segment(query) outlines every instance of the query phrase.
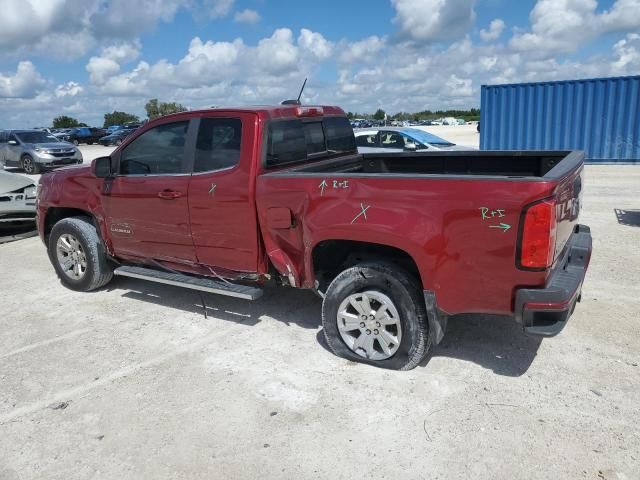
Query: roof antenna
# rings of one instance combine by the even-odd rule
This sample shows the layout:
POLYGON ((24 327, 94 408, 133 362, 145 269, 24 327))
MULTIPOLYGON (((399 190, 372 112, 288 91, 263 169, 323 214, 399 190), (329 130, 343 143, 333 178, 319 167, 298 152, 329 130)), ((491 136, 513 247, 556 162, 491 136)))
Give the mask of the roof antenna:
POLYGON ((283 105, 301 105, 300 99, 305 87, 307 82, 306 76, 302 86, 302 87, 298 96, 296 100, 286 100, 281 103, 283 105))

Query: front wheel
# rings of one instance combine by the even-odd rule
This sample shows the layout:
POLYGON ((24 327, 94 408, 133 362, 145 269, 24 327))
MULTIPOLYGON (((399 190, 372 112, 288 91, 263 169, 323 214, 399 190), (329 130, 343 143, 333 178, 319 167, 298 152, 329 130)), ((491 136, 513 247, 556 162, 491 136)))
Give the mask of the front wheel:
POLYGON ((103 244, 93 224, 86 217, 70 217, 62 220, 54 225, 49 240, 48 253, 55 270, 63 285, 73 290, 80 291, 92 291, 105 285, 113 278, 113 271, 104 252, 103 244))
POLYGON ((416 367, 426 356, 431 344, 426 311, 420 289, 415 279, 404 271, 389 263, 370 262, 358 265, 343 271, 329 284, 323 304, 322 316, 325 338, 331 350, 337 355, 347 359, 393 370, 409 370, 416 367))
POLYGON ((21 166, 25 173, 30 174, 38 174, 41 172, 41 168, 40 164, 36 163, 30 155, 23 155, 21 162, 21 166))

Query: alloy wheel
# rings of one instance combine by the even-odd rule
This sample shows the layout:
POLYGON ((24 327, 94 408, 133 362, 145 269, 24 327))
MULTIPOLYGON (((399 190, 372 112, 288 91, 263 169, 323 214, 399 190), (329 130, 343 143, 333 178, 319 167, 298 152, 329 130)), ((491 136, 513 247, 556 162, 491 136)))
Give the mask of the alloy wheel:
POLYGON ((372 360, 384 360, 393 356, 399 348, 402 338, 402 328, 398 311, 389 297, 377 291, 365 291, 348 296, 339 306, 337 316, 337 326, 342 339, 350 350, 362 357, 372 360))
POLYGON ((79 280, 83 278, 87 270, 87 258, 84 250, 81 244, 75 236, 65 233, 58 238, 56 245, 56 256, 60 266, 65 275, 74 280, 79 280))

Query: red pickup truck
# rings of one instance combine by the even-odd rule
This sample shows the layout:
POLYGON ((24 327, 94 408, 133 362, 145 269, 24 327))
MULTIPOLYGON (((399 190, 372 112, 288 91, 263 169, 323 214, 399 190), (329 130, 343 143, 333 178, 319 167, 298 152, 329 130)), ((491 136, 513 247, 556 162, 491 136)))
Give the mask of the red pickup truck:
POLYGON ((290 104, 270 107, 221 108, 175 114, 154 120, 131 136, 110 156, 94 160, 92 165, 60 170, 42 176, 38 193, 38 229, 61 283, 74 290, 89 291, 106 285, 115 274, 248 299, 258 299, 266 282, 315 290, 323 297, 322 320, 328 346, 339 356, 390 369, 412 369, 424 359, 431 345, 441 341, 449 315, 468 313, 511 315, 531 335, 553 336, 564 327, 578 300, 591 253, 590 229, 577 223, 583 184, 583 152, 430 152, 359 155, 350 125, 341 109, 329 106, 315 107, 290 104))

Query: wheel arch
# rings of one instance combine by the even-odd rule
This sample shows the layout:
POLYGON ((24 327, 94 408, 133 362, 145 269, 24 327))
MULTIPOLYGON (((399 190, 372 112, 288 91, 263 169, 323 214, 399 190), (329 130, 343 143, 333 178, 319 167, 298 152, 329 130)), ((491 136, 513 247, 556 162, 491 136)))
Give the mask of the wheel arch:
POLYGON ((325 239, 315 244, 310 255, 310 266, 320 290, 324 290, 330 281, 347 268, 366 261, 390 261, 402 268, 415 279, 421 289, 424 286, 418 265, 412 255, 402 248, 386 244, 364 241, 341 239, 325 239))
POLYGON ((93 224, 104 243, 100 226, 95 216, 90 212, 82 209, 63 207, 51 207, 47 209, 44 220, 44 235, 45 241, 48 245, 48 238, 55 224, 66 218, 75 217, 85 217, 93 224))

